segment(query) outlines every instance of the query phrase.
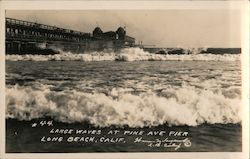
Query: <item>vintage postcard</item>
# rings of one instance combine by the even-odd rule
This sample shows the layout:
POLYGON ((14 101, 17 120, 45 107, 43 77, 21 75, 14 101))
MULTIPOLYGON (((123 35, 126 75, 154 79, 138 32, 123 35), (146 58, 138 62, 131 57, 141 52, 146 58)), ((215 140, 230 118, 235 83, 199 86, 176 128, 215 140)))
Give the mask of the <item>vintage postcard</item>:
POLYGON ((1 42, 2 108, 2 129, 1 158, 52 158, 56 156, 60 158, 198 158, 248 158, 248 126, 249 100, 248 87, 249 67, 248 28, 248 8, 245 1, 204 2, 130 1, 49 1, 42 2, 36 1, 2 1, 1 12, 1 42))

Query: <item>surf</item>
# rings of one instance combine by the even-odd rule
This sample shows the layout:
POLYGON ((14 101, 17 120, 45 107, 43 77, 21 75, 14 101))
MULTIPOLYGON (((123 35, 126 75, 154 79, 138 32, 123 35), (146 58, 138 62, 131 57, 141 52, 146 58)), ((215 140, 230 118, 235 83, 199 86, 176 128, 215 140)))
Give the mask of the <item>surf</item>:
POLYGON ((201 50, 197 49, 185 49, 184 54, 178 55, 172 54, 168 54, 166 51, 166 54, 162 54, 150 53, 140 48, 124 48, 119 52, 115 52, 106 50, 98 52, 79 53, 65 52, 61 50, 59 50, 60 54, 46 55, 33 55, 29 54, 19 55, 9 55, 9 54, 5 57, 7 61, 81 61, 85 62, 98 61, 128 61, 126 62, 133 61, 239 61, 241 56, 239 55, 241 54, 208 54, 210 53, 204 54, 200 54, 201 50), (185 53, 186 51, 188 54, 185 53))
POLYGON ((6 88, 6 117, 21 120, 30 120, 45 117, 50 117, 57 121, 69 123, 80 122, 88 122, 96 126, 105 127, 113 125, 120 126, 139 127, 152 126, 156 126, 164 124, 173 125, 181 125, 196 126, 206 123, 213 124, 218 123, 222 124, 235 123, 241 123, 241 100, 240 95, 234 97, 230 97, 224 94, 220 91, 202 90, 190 86, 186 86, 176 89, 163 90, 161 94, 158 94, 150 91, 138 94, 134 94, 131 92, 119 91, 116 95, 109 94, 105 94, 98 92, 87 93, 74 90, 66 90, 58 92, 52 91, 49 86, 43 85, 38 88, 34 88, 30 86, 24 86, 14 85, 6 88))

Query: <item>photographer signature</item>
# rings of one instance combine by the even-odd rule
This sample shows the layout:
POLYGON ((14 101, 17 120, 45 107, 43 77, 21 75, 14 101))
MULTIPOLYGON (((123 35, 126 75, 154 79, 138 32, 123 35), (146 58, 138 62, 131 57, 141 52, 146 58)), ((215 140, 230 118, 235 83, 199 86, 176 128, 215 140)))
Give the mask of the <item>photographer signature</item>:
POLYGON ((160 139, 150 140, 146 140, 142 138, 144 137, 137 137, 136 139, 135 137, 134 143, 147 143, 149 147, 159 147, 174 148, 174 150, 178 150, 182 146, 187 147, 191 147, 192 144, 190 140, 188 139, 190 138, 180 139, 170 139, 166 138, 162 140, 160 139))

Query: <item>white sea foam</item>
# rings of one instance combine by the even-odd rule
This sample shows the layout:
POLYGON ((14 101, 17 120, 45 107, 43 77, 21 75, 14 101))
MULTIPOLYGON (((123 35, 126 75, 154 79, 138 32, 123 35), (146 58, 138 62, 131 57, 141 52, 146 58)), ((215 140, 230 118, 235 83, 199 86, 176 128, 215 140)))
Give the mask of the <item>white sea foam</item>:
POLYGON ((60 51, 60 54, 50 55, 27 55, 29 54, 23 55, 6 55, 6 60, 13 61, 116 61, 114 60, 121 61, 148 61, 152 60, 157 61, 208 61, 235 61, 240 60, 240 54, 226 54, 220 55, 216 54, 198 54, 198 53, 197 49, 189 49, 188 52, 192 51, 192 54, 174 55, 166 55, 150 53, 143 50, 139 48, 127 48, 123 49, 119 52, 113 52, 107 51, 99 52, 83 53, 75 54, 77 53, 66 52, 60 51))
POLYGON ((62 122, 80 122, 87 121, 97 126, 108 126, 113 125, 122 126, 127 125, 131 127, 156 126, 166 123, 173 125, 184 125, 195 126, 204 123, 211 123, 209 124, 220 123, 226 124, 229 123, 241 123, 241 101, 239 95, 231 97, 226 95, 221 92, 213 92, 208 90, 198 89, 194 87, 184 85, 180 89, 172 88, 162 90, 160 94, 148 91, 150 92, 141 93, 138 95, 133 94, 131 89, 115 88, 107 94, 95 92, 96 93, 86 93, 73 90, 67 90, 59 92, 51 91, 49 86, 42 85, 35 87, 25 87, 16 85, 6 87, 6 116, 9 118, 15 118, 21 120, 28 120, 48 116, 62 122))

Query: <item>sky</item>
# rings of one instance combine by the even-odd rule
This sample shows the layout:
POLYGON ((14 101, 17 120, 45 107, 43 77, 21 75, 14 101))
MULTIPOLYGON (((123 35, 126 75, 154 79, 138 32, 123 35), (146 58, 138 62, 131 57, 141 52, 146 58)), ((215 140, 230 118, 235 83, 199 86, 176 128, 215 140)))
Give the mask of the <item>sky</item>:
POLYGON ((154 45, 157 47, 233 47, 241 47, 241 14, 239 10, 228 10, 224 9, 218 10, 199 10, 194 10, 78 10, 67 11, 65 10, 17 10, 10 10, 6 11, 6 17, 35 22, 84 32, 91 33, 97 25, 105 32, 113 30, 114 32, 120 26, 126 26, 127 35, 134 37, 137 43, 141 40, 144 45, 154 45))

